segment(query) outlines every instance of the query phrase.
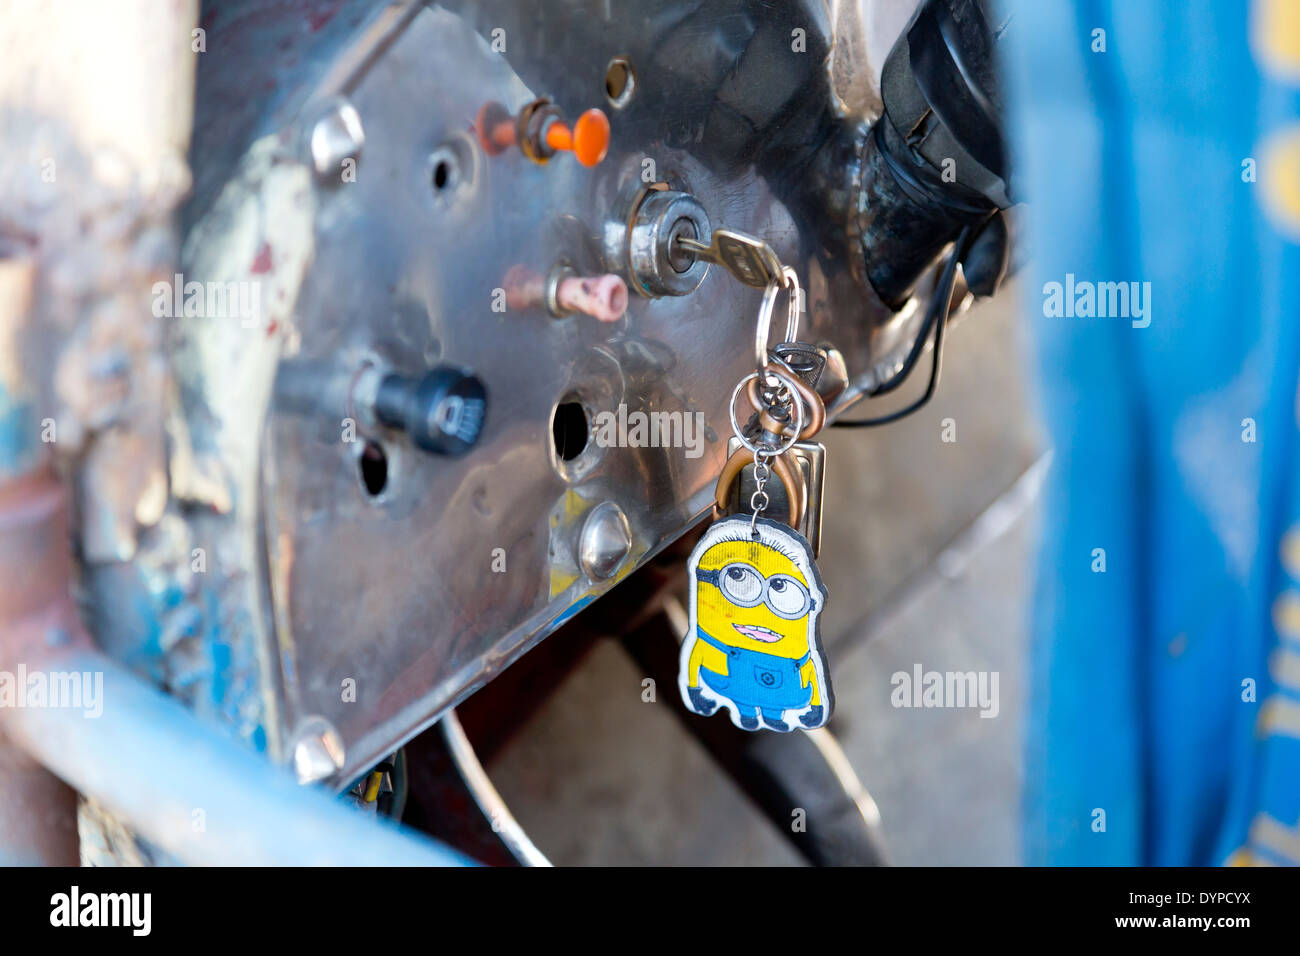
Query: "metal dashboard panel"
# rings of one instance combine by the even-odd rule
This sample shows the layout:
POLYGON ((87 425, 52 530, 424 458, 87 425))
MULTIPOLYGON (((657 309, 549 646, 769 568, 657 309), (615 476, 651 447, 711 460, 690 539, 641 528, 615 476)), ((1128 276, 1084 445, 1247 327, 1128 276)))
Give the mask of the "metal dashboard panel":
POLYGON ((752 369, 753 321, 761 294, 713 267, 695 292, 678 298, 633 298, 625 318, 612 326, 581 315, 555 319, 540 307, 495 311, 508 269, 521 265, 543 275, 561 260, 584 272, 623 271, 615 236, 646 173, 700 199, 715 227, 724 224, 768 239, 808 288, 803 339, 834 343, 853 372, 868 370, 906 337, 902 321, 860 290, 841 225, 815 197, 851 192, 852 160, 813 169, 808 159, 836 124, 824 73, 828 41, 821 5, 662 3, 613 4, 598 2, 419 5, 379 47, 348 54, 365 66, 337 84, 317 84, 297 124, 325 97, 345 93, 361 119, 366 137, 353 182, 316 181, 312 189, 314 247, 284 339, 279 371, 305 369, 322 382, 316 407, 272 401, 263 434, 260 503, 275 636, 270 650, 283 733, 323 719, 337 731, 346 756, 335 780, 346 780, 424 727, 694 523, 708 507, 730 434, 726 404, 735 381, 752 369), (481 443, 460 460, 424 454, 395 432, 362 425, 355 441, 344 440, 349 410, 337 387, 368 363, 412 375, 440 362, 469 367, 486 383, 490 403, 481 443), (565 154, 539 166, 515 150, 486 156, 471 133, 481 104, 494 99, 513 111, 545 94, 572 116, 597 105, 611 116, 612 146, 604 163, 587 170, 565 154), (702 413, 709 425, 699 458, 680 448, 600 447, 593 441, 571 462, 558 458, 551 419, 560 401, 580 401, 588 418, 616 409, 702 413), (627 517, 632 551, 610 580, 589 579, 577 562, 578 535, 590 510, 613 501, 627 517), (625 56, 636 71, 633 97, 619 110, 605 100, 605 71, 612 57, 625 56), (369 440, 387 454, 387 484, 377 496, 359 478, 359 454, 369 440), (807 31, 806 53, 789 52, 789 76, 777 70, 795 28, 807 31))

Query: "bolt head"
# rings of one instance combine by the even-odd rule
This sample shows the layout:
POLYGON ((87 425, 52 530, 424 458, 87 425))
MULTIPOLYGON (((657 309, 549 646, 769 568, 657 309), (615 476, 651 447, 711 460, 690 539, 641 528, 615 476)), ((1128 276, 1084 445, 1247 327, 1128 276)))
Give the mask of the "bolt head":
POLYGON ((353 105, 345 98, 335 97, 325 106, 311 129, 309 139, 310 152, 314 170, 320 179, 334 179, 341 181, 343 163, 348 159, 357 160, 366 140, 359 114, 353 105))
POLYGON ((327 779, 343 767, 345 756, 344 744, 336 729, 324 717, 314 716, 306 719, 295 735, 295 742, 292 749, 292 757, 295 771, 300 784, 308 784, 327 779))
POLYGON ((593 580, 605 580, 613 576, 622 565, 630 552, 632 542, 630 528, 625 514, 617 504, 607 501, 598 505, 588 514, 580 534, 579 551, 579 563, 584 573, 593 580))

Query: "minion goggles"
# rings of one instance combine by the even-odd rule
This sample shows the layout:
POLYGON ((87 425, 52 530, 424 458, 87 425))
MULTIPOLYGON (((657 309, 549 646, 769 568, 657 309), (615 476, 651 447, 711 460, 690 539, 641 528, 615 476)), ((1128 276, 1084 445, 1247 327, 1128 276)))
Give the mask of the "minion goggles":
POLYGON ((776 616, 789 620, 798 620, 817 607, 815 602, 804 585, 792 575, 779 573, 764 578, 756 568, 744 562, 732 562, 717 570, 696 569, 697 580, 716 586, 730 602, 738 607, 752 608, 764 603, 776 616))

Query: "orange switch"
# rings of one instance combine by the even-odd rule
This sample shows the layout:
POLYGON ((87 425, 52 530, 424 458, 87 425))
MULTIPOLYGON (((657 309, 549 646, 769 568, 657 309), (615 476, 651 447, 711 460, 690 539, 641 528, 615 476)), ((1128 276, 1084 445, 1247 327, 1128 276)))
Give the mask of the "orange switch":
POLYGON ((571 150, 579 163, 587 167, 593 167, 604 159, 608 150, 610 138, 610 124, 602 110, 592 108, 581 114, 571 130, 563 120, 551 120, 545 131, 545 141, 550 150, 571 150))
POLYGON ((489 155, 496 155, 516 144, 527 157, 543 165, 559 151, 571 151, 579 163, 587 167, 595 166, 605 158, 610 144, 610 124, 603 111, 592 108, 581 114, 572 127, 564 118, 558 107, 543 97, 526 105, 515 118, 500 103, 487 103, 480 109, 475 125, 479 141, 489 155))

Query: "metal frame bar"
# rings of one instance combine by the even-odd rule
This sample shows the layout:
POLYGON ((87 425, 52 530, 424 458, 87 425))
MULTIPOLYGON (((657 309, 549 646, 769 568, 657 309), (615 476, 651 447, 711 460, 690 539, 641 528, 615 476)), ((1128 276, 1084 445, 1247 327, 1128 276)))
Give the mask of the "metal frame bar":
POLYGON ((234 739, 219 735, 174 699, 151 687, 101 654, 84 648, 44 644, 30 647, 27 670, 102 675, 102 714, 95 719, 73 708, 36 707, 4 709, 1 726, 10 739, 76 789, 95 796, 152 843, 185 863, 204 865, 460 866, 474 862, 445 846, 348 809, 322 790, 301 787, 291 775, 234 739))

